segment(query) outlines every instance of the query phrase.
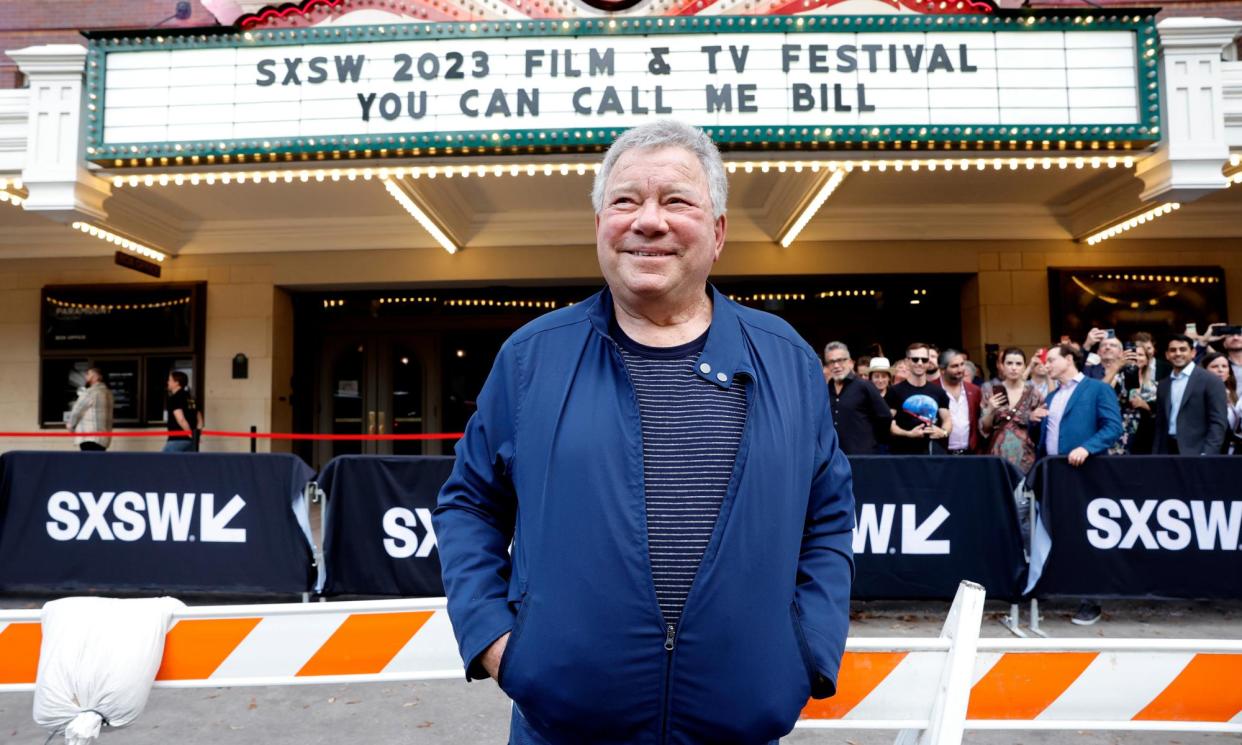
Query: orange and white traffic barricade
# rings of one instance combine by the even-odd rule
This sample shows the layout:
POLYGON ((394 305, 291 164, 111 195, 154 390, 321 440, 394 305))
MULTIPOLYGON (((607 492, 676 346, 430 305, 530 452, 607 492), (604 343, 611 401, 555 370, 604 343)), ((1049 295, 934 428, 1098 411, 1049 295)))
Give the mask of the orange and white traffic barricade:
MULTIPOLYGON (((1186 640, 1122 640, 978 639, 984 601, 982 587, 962 583, 940 638, 853 638, 848 641, 836 697, 809 702, 797 727, 811 729, 899 729, 898 743, 959 744, 964 730, 1007 729, 1242 731, 1242 641, 1186 640)), ((155 687, 187 688, 462 679, 462 665, 442 598, 438 599, 196 607, 179 610, 167 638, 155 687)), ((39 610, 0 611, 0 692, 34 690, 41 638, 39 610)))

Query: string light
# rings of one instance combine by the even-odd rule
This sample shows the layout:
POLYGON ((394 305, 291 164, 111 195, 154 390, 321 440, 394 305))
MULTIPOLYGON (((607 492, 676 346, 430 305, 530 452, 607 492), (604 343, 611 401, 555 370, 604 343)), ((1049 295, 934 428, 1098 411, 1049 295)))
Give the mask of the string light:
POLYGON ((0 176, 0 191, 11 189, 15 191, 19 191, 23 189, 23 180, 19 177, 8 177, 0 176))
POLYGON ((25 202, 25 198, 17 194, 0 189, 0 203, 9 203, 17 207, 23 206, 25 202))
MULTIPOLYGON (((600 170, 601 164, 581 162, 533 163, 504 162, 469 165, 437 165, 398 167, 368 167, 343 170, 339 168, 214 171, 199 173, 174 172, 139 175, 114 175, 111 180, 114 187, 168 187, 225 185, 283 181, 287 183, 331 180, 335 182, 409 177, 413 179, 462 176, 496 178, 546 175, 593 175, 600 170)), ((905 171, 971 169, 1017 170, 1020 163, 1027 169, 1110 168, 1131 168, 1139 158, 1128 154, 1124 156, 994 158, 938 158, 934 157, 866 160, 799 160, 765 161, 732 160, 725 163, 728 172, 785 172, 791 169, 795 172, 828 170, 905 171)), ((0 178, 0 189, 4 189, 4 181, 0 178)))
POLYGON ((785 234, 779 238, 779 244, 786 249, 793 242, 830 196, 846 177, 846 171, 842 169, 833 170, 831 175, 799 215, 785 234))
POLYGON ((165 253, 140 243, 136 242, 105 229, 85 222, 72 222, 71 227, 89 235, 114 244, 131 252, 162 263, 167 257, 165 253))
POLYGON ((166 308, 189 304, 192 300, 188 297, 168 301, 125 304, 105 304, 77 303, 60 300, 49 296, 45 298, 48 303, 57 307, 78 310, 109 312, 120 310, 145 310, 166 308))
POLYGON ((440 246, 450 254, 454 254, 460 249, 406 193, 393 179, 384 179, 383 182, 386 189, 393 198, 424 228, 440 246))
POLYGON ((1094 245, 1111 238, 1147 222, 1168 214, 1180 208, 1180 203, 1174 202, 1168 202, 1146 210, 1142 212, 1117 222, 1098 231, 1079 241, 1094 245))

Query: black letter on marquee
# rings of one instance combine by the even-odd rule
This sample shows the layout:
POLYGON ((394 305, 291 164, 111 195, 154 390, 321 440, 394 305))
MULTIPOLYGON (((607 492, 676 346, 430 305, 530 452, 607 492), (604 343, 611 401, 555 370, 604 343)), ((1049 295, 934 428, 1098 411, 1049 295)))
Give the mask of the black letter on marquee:
POLYGON ((312 72, 312 76, 307 79, 307 83, 316 84, 325 82, 327 78, 327 71, 324 66, 327 62, 327 57, 314 57, 309 62, 309 67, 312 72))
POLYGON ((801 45, 791 44, 786 44, 782 46, 782 72, 787 73, 790 71, 792 63, 798 61, 801 45))
POLYGON ((285 58, 284 62, 286 69, 286 73, 282 82, 282 86, 293 83, 301 86, 301 81, 297 73, 297 69, 303 61, 300 57, 298 58, 285 58))
POLYGON ((757 84, 739 84, 737 88, 738 98, 738 109, 740 113, 753 113, 758 111, 758 107, 754 100, 757 88, 757 84))
POLYGON ((478 89, 472 89, 464 92, 459 99, 459 104, 461 112, 469 117, 475 118, 479 115, 477 109, 468 103, 469 99, 477 98, 478 94, 478 89))
POLYGON ((351 82, 358 82, 359 78, 366 55, 349 55, 343 58, 339 56, 334 57, 338 75, 338 82, 345 83, 347 76, 351 82))
POLYGON ((418 95, 418 106, 415 105, 415 96, 414 92, 407 93, 407 111, 410 117, 416 119, 420 119, 426 114, 427 108, 427 91, 421 91, 418 95))
POLYGON ((592 47, 589 52, 589 73, 591 76, 602 75, 615 75, 614 48, 609 48, 602 51, 592 47))
POLYGON ((526 115, 539 116, 539 89, 535 89, 518 89, 517 94, 517 116, 521 117, 526 115))
POLYGON ((271 68, 277 63, 274 59, 262 59, 257 64, 257 69, 260 76, 256 81, 256 84, 261 87, 271 86, 275 81, 275 75, 271 68))
POLYGON ((716 62, 716 56, 722 49, 722 47, 718 45, 709 45, 707 46, 702 46, 700 50, 708 56, 708 73, 715 74, 718 72, 716 62))
POLYGON ((604 91, 599 105, 596 112, 600 114, 607 113, 611 113, 624 114, 625 112, 618 94, 614 86, 607 86, 604 91))
POLYGON ((847 73, 857 71, 857 65, 856 56, 857 48, 853 45, 841 45, 837 50, 837 56, 839 63, 837 66, 837 72, 847 73))
POLYGON ((362 120, 365 122, 370 120, 370 109, 373 104, 376 97, 376 93, 372 93, 365 95, 358 92, 357 97, 362 109, 362 120))
POLYGON ((391 121, 397 119, 401 113, 401 98, 395 93, 386 93, 379 99, 379 114, 386 120, 391 121))
POLYGON ((648 68, 649 72, 655 75, 666 75, 670 73, 671 69, 670 65, 664 60, 664 55, 668 54, 670 50, 668 47, 652 47, 650 50, 652 55, 652 59, 649 63, 648 68))
POLYGON ((933 48, 929 62, 927 72, 931 73, 941 69, 948 72, 953 72, 954 70, 951 60, 943 44, 936 44, 933 48))
POLYGON ((810 85, 803 83, 794 83, 792 87, 793 100, 792 105, 792 110, 796 112, 804 112, 812 110, 814 106, 814 99, 810 85))
POLYGON ((545 51, 538 49, 527 49, 525 56, 525 77, 533 77, 533 71, 543 65, 543 58, 545 51))
POLYGON ((591 87, 584 87, 576 90, 572 97, 572 104, 576 113, 589 116, 592 112, 589 106, 583 105, 581 102, 582 97, 591 95, 591 87))
POLYGON ((830 69, 827 62, 829 47, 825 44, 812 44, 809 48, 810 58, 809 71, 815 73, 827 73, 830 69))
POLYGON ((959 70, 962 72, 977 72, 977 67, 970 64, 967 57, 968 47, 966 44, 959 44, 959 70))
POLYGON ((708 84, 706 87, 706 112, 711 113, 723 110, 723 111, 732 112, 732 88, 730 84, 724 84, 718 91, 714 85, 708 84))

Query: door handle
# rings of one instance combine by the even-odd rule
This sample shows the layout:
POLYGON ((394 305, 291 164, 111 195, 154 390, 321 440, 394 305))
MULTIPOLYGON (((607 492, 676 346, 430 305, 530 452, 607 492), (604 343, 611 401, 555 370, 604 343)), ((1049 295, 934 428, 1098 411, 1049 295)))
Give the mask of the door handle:
POLYGON ((382 409, 378 413, 378 434, 385 434, 385 413, 382 409))
POLYGON ((369 410, 367 419, 368 423, 367 432, 369 434, 375 434, 376 430, 376 412, 373 410, 369 410))

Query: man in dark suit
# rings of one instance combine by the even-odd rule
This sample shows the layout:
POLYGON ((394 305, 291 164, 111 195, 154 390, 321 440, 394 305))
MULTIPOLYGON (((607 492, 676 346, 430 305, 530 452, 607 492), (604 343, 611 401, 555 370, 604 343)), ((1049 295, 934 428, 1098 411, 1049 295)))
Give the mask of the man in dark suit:
POLYGON ((936 382, 944 389, 950 400, 950 413, 953 424, 947 443, 948 452, 952 455, 971 454, 977 452, 979 432, 978 427, 981 399, 981 389, 966 378, 966 355, 954 349, 947 349, 940 354, 938 363, 942 373, 936 382))
POLYGON ((1181 454, 1192 455, 1219 454, 1227 428, 1227 400, 1224 385, 1218 378, 1193 364, 1194 352, 1193 340, 1184 335, 1173 335, 1166 346, 1166 358, 1172 367, 1172 374, 1158 383, 1155 428, 1154 452, 1158 454, 1181 454))
POLYGON ((1058 382, 1058 388, 1047 396, 1037 451, 1040 456, 1066 454, 1071 465, 1078 466, 1085 462, 1089 456, 1106 452, 1122 433, 1119 404, 1112 388, 1100 381, 1088 378, 1078 369, 1082 353, 1070 344, 1061 344, 1048 349, 1047 360, 1050 376, 1058 382))

